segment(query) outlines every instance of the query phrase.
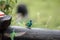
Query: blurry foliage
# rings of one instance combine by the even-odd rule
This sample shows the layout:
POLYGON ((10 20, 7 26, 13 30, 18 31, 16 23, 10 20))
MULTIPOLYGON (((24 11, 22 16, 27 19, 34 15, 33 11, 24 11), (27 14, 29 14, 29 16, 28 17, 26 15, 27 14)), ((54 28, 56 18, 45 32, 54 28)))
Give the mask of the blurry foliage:
MULTIPOLYGON (((33 20, 33 24, 32 27, 38 27, 38 28, 60 29, 60 0, 17 0, 17 1, 16 0, 8 0, 8 4, 10 7, 6 7, 10 9, 6 11, 7 12, 9 11, 9 13, 6 14, 12 15, 13 19, 12 19, 12 25, 18 25, 21 26, 21 25, 19 25, 18 23, 16 23, 16 14, 15 13, 16 13, 16 1, 18 5, 19 3, 25 3, 27 5, 28 8, 28 11, 29 11, 29 18, 33 20), (40 15, 37 17, 37 13, 40 13, 40 15), (49 16, 52 16, 52 18, 49 20, 49 16), (48 25, 47 27, 45 25, 48 25), (48 20, 50 21, 48 22, 48 20), (17 1, 18 1, 18 2, 17 1)), ((4 5, 7 4, 6 0, 4 0, 5 2, 4 5)), ((0 6, 1 9, 1 6, 0 6)))
POLYGON ((32 20, 33 20, 33 24, 32 27, 44 28, 55 29, 60 29, 60 0, 31 0, 33 1, 27 0, 22 1, 27 4, 26 5, 28 6, 29 11, 29 15, 32 20), (38 11, 40 14, 41 15, 37 18, 38 11), (50 20, 49 17, 49 16, 52 16, 50 20), (49 26, 44 26, 47 25, 49 26), (49 19, 49 23, 48 21, 49 19), (37 20, 38 20, 38 21, 37 22, 37 20))
POLYGON ((17 2, 16 0, 0 0, 0 10, 4 12, 6 13, 4 14, 7 14, 12 13, 13 8, 17 2))

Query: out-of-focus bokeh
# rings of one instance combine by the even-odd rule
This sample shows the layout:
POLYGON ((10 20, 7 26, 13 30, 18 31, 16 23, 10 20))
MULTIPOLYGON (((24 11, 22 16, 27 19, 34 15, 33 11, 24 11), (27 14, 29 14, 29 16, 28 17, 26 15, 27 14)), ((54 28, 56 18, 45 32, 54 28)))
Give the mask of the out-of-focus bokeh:
MULTIPOLYGON (((32 23, 33 24, 32 27, 36 27, 37 28, 38 27, 38 28, 60 29, 60 0, 17 0, 17 3, 15 4, 15 6, 13 6, 14 4, 13 3, 10 4, 13 6, 12 12, 8 14, 11 15, 14 18, 12 19, 12 25, 18 25, 18 26, 21 26, 22 25, 23 26, 24 25, 25 26, 26 21, 23 21, 26 20, 26 19, 23 20, 22 24, 20 22, 19 23, 16 23, 16 9, 18 4, 23 3, 26 4, 27 8, 28 8, 28 12, 29 13, 28 16, 29 16, 29 19, 27 19, 27 20, 32 19, 33 23, 32 23), (21 24, 21 25, 20 24, 21 24)), ((15 0, 12 1, 15 1, 15 0)))

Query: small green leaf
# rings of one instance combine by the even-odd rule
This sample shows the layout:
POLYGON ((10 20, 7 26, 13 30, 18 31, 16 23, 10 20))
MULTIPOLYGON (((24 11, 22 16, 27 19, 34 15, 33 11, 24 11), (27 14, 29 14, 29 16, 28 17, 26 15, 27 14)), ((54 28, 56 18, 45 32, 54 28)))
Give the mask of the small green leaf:
POLYGON ((14 40, 15 34, 16 34, 14 30, 13 31, 10 35, 11 40, 14 40))

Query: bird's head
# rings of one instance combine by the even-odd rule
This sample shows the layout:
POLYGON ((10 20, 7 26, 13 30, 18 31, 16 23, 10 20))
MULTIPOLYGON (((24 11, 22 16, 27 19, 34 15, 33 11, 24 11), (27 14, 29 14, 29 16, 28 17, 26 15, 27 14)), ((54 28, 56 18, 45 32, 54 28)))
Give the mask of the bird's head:
POLYGON ((29 21, 32 22, 32 20, 29 21))

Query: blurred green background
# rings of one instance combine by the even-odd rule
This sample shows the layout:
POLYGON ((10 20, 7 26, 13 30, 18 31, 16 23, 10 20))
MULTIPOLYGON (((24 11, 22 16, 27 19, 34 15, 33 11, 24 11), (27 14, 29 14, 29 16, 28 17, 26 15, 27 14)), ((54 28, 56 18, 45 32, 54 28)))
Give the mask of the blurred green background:
MULTIPOLYGON (((60 0, 18 0, 18 2, 15 6, 12 11, 13 12, 8 15, 11 15, 13 17, 12 21, 12 25, 22 26, 17 23, 16 22, 16 8, 17 4, 23 3, 26 4, 29 12, 29 18, 33 20, 33 24, 32 27, 41 28, 55 29, 60 29, 60 0)), ((23 23, 22 25, 24 25, 23 23)), ((25 22, 24 21, 24 23, 25 23, 25 22)))

